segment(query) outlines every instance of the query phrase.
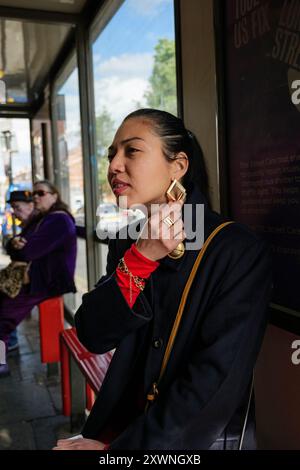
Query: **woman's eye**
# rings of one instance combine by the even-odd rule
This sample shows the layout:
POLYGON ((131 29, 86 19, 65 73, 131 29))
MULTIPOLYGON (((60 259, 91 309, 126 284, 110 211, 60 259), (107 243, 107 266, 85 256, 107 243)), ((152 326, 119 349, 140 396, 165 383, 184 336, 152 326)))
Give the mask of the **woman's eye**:
MULTIPOLYGON (((136 148, 132 147, 127 147, 129 148, 125 148, 125 155, 130 156, 132 156, 138 152, 140 152, 140 150, 136 148)), ((110 152, 112 153, 108 153, 107 158, 110 163, 116 154, 116 152, 110 152)))
POLYGON ((139 150, 135 148, 132 147, 128 147, 127 149, 127 153, 132 154, 137 153, 135 152, 139 152, 139 150))

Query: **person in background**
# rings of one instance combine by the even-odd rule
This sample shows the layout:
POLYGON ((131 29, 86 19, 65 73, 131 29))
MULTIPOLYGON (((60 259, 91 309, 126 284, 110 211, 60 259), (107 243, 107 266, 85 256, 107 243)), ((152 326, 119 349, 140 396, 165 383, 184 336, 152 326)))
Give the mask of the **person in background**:
MULTIPOLYGON (((28 190, 18 190, 11 192, 10 197, 7 201, 11 206, 13 210, 15 216, 21 223, 21 228, 24 230, 26 226, 33 218, 38 212, 34 210, 34 205, 33 201, 32 192, 28 190)), ((9 336, 7 351, 10 352, 17 351, 19 348, 17 329, 15 329, 9 336)), ((22 240, 22 234, 8 241, 5 248, 9 251, 11 247, 10 245, 12 242, 12 246, 16 245, 21 238, 22 240)))
MULTIPOLYGON (((67 206, 62 200, 58 190, 51 182, 45 180, 34 183, 33 194, 34 207, 39 213, 24 229, 21 237, 10 243, 9 254, 13 261, 24 261, 30 263, 29 272, 30 284, 22 286, 20 293, 14 298, 3 295, 0 299, 0 341, 7 343, 9 335, 36 305, 49 298, 76 291, 74 280, 77 248, 76 230, 74 219, 67 206)), ((4 357, 0 366, 0 377, 8 375, 9 369, 4 357)))

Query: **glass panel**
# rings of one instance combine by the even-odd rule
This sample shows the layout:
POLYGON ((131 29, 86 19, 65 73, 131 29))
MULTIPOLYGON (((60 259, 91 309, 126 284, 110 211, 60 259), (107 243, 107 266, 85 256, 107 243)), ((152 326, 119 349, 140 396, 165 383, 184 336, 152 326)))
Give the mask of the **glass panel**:
POLYGON ((50 11, 57 11, 69 13, 79 13, 85 5, 86 0, 44 0, 37 2, 37 0, 1 0, 1 6, 6 6, 19 8, 36 9, 50 11))
POLYGON ((55 97, 55 101, 57 121, 58 152, 59 158, 59 168, 58 168, 61 192, 64 201, 68 203, 75 218, 77 225, 84 226, 84 201, 83 178, 82 148, 81 141, 80 109, 79 98, 78 71, 76 66, 71 73, 61 86, 57 90, 55 97))
POLYGON ((32 185, 31 151, 30 142, 30 132, 28 119, 0 119, 0 213, 0 229, 3 247, 8 239, 20 231, 19 225, 19 221, 14 220, 10 205, 6 202, 9 197, 11 191, 20 190, 31 189, 32 185))
POLYGON ((68 25, 35 23, 0 19, 0 75, 1 85, 0 104, 26 103, 34 98, 37 98, 33 95, 40 86, 54 61, 72 26, 68 25))
POLYGON ((43 80, 50 67, 56 58, 71 29, 70 25, 31 23, 24 22, 23 28, 27 46, 26 51, 27 62, 26 65, 26 72, 28 76, 28 84, 31 89, 37 88, 43 80))
MULTIPOLYGON (((55 98, 55 110, 57 131, 58 161, 58 167, 56 170, 56 174, 59 184, 63 200, 69 205, 77 226, 85 226, 84 206, 83 169, 81 135, 79 93, 78 72, 74 56, 66 68, 67 72, 63 79, 59 81, 56 87, 55 98)), ((75 280, 78 292, 75 296, 71 295, 66 296, 66 301, 68 306, 71 310, 75 310, 80 304, 82 294, 88 290, 87 282, 86 243, 84 239, 78 238, 77 243, 78 250, 75 277, 75 280)))
POLYGON ((3 81, 5 85, 6 91, 3 103, 22 103, 27 102, 28 98, 27 94, 26 81, 25 59, 24 50, 24 45, 23 24, 19 21, 12 21, 1 19, 0 22, 0 48, 1 52, 0 57, 0 77, 3 81))
POLYGON ((33 147, 34 169, 35 167, 34 181, 39 180, 41 180, 45 178, 44 171, 44 162, 43 147, 42 136, 41 127, 34 129, 33 138, 33 147))
POLYGON ((66 294, 64 297, 66 306, 68 307, 71 312, 75 312, 81 304, 82 300, 82 295, 88 291, 87 273, 86 262, 87 257, 86 254, 86 243, 85 239, 81 238, 77 238, 77 254, 75 276, 75 281, 77 289, 76 294, 66 294))
MULTIPOLYGON (((98 160, 98 177, 101 203, 98 208, 98 214, 100 218, 100 229, 98 233, 102 238, 102 232, 115 232, 124 223, 128 222, 127 214, 122 213, 116 216, 115 198, 107 182, 107 149, 111 142, 114 134, 124 117, 133 110, 143 107, 153 107, 165 110, 177 115, 176 74, 175 51, 174 9, 172 0, 163 0, 156 2, 145 0, 126 0, 92 43, 94 80, 96 135, 96 152, 98 160)), ((128 214, 133 217, 137 215, 128 214)))

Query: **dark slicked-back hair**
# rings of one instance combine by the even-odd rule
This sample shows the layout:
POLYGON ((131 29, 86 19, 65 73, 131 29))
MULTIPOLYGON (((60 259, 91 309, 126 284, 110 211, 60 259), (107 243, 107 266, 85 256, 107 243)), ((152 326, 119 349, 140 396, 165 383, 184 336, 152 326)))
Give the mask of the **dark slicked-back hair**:
POLYGON ((182 183, 188 191, 192 184, 196 184, 209 204, 208 185, 208 178, 202 150, 200 145, 197 139, 193 133, 187 129, 181 119, 165 111, 149 108, 145 108, 134 111, 127 116, 124 121, 134 118, 138 118, 142 119, 150 124, 155 135, 161 138, 163 151, 165 157, 168 161, 172 161, 178 152, 185 152, 189 160, 189 167, 182 179, 182 183))

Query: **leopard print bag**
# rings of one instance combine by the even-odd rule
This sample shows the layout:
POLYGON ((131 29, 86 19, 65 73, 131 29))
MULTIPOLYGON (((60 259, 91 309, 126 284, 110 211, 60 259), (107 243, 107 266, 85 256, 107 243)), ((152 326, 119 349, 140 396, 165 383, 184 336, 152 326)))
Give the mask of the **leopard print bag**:
POLYGON ((0 271, 0 291, 5 294, 11 298, 14 298, 20 293, 22 286, 29 283, 29 276, 28 274, 31 263, 24 262, 18 261, 12 261, 9 265, 0 271))

